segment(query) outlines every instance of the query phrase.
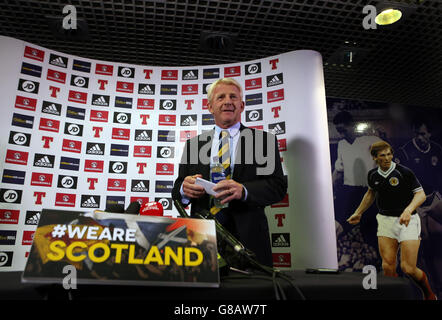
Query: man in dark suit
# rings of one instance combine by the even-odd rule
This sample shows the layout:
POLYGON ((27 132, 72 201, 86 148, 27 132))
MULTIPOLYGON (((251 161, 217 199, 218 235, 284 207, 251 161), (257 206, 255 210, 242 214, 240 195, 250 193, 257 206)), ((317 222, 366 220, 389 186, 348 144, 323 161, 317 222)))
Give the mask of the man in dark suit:
POLYGON ((218 153, 218 147, 221 140, 220 134, 223 129, 229 131, 230 168, 231 178, 219 181, 213 189, 217 193, 216 198, 222 199, 221 204, 228 203, 228 207, 216 213, 215 217, 236 237, 250 250, 256 254, 257 261, 268 266, 272 266, 272 258, 268 224, 264 209, 268 205, 281 201, 287 192, 287 180, 283 173, 276 137, 270 133, 249 128, 241 124, 241 115, 245 106, 242 95, 242 87, 230 77, 218 80, 209 87, 208 94, 208 110, 213 114, 216 124, 215 128, 187 141, 185 145, 178 175, 172 191, 173 198, 181 201, 184 205, 191 204, 191 214, 213 208, 213 197, 207 194, 202 186, 195 183, 197 176, 210 181, 210 165, 218 153))

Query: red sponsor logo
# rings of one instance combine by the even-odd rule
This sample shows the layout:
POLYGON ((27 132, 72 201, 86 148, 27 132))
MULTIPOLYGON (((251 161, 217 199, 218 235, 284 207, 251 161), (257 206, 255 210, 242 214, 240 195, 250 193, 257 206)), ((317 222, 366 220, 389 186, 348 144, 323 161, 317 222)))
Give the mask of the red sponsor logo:
POLYGON ((52 181, 53 175, 48 173, 41 173, 33 172, 32 174, 31 181, 31 185, 34 186, 38 186, 51 187, 52 185, 52 181))
POLYGON ((55 206, 56 206, 75 207, 76 197, 76 195, 75 194, 57 193, 56 194, 55 206))
POLYGON ((162 70, 161 75, 161 80, 178 80, 178 70, 162 70))
POLYGON ((137 101, 137 109, 146 110, 153 110, 154 108, 154 99, 145 99, 139 98, 137 101))
POLYGON ((256 78, 254 79, 249 79, 245 80, 245 89, 248 90, 261 89, 262 87, 262 79, 260 78, 256 78))
POLYGON ((285 151, 287 151, 286 139, 278 139, 278 148, 280 152, 285 151))
POLYGON ((208 109, 208 105, 206 104, 208 104, 208 100, 207 98, 203 98, 202 103, 202 108, 203 110, 207 110, 208 109))
POLYGON ((80 141, 65 139, 63 139, 63 143, 62 148, 63 151, 79 153, 81 153, 81 148, 82 142, 80 141))
POLYGON ((107 191, 126 191, 126 179, 108 179, 107 191))
POLYGON ((33 241, 35 231, 24 231, 23 234, 22 241, 22 245, 31 245, 33 241))
POLYGON ((269 103, 278 101, 283 100, 284 100, 284 89, 280 89, 276 90, 267 92, 267 100, 269 103))
POLYGON ((117 84, 116 91, 120 92, 129 93, 133 93, 134 85, 134 83, 121 81, 117 81, 117 84))
POLYGON ((156 166, 156 174, 159 175, 173 175, 174 173, 174 165, 171 163, 157 163, 156 166))
POLYGON ((289 207, 289 201, 288 194, 286 194, 283 199, 279 202, 271 205, 272 208, 285 207, 289 207))
POLYGON ((50 69, 48 69, 47 78, 47 80, 49 80, 64 84, 66 80, 66 73, 50 69))
POLYGON ((0 224, 18 224, 19 216, 20 212, 19 210, 1 209, 0 210, 0 224))
POLYGON ((69 101, 79 103, 86 104, 87 100, 87 94, 86 92, 82 92, 71 90, 70 89, 68 99, 69 101))
POLYGON ((106 85, 108 84, 108 80, 97 79, 97 81, 99 85, 99 90, 106 90, 106 85))
POLYGON ((269 65, 270 63, 272 67, 272 70, 277 69, 277 63, 279 63, 279 59, 277 58, 278 59, 273 59, 269 61, 269 65))
POLYGON ((274 106, 276 107, 272 107, 271 110, 273 113, 274 118, 279 118, 279 111, 281 111, 281 106, 274 106))
POLYGON ((256 126, 250 126, 250 128, 253 128, 259 130, 263 130, 263 125, 258 125, 256 126))
POLYGON ((35 197, 35 205, 42 205, 42 199, 46 197, 46 193, 44 192, 36 191, 33 193, 33 197, 35 197))
POLYGON ((164 125, 175 126, 176 124, 176 115, 159 115, 159 125, 164 125))
POLYGON ((147 163, 138 163, 135 165, 139 168, 138 173, 139 174, 144 174, 144 168, 147 167, 147 163))
POLYGON ((277 221, 277 225, 278 227, 282 227, 284 226, 284 222, 286 215, 283 213, 277 213, 279 214, 275 214, 275 218, 277 221))
POLYGON ((103 75, 112 76, 113 72, 113 65, 99 64, 97 62, 96 69, 95 73, 98 74, 103 75))
POLYGON ((188 99, 190 100, 186 100, 184 101, 186 105, 186 110, 192 110, 192 105, 194 104, 194 100, 192 99, 188 99))
POLYGON ((149 197, 138 197, 132 196, 130 199, 130 203, 135 202, 135 201, 139 202, 142 207, 144 204, 149 202, 149 197))
POLYGON ((183 130, 185 131, 180 131, 180 142, 184 142, 196 136, 197 135, 197 131, 195 130, 183 130))
POLYGON ((272 253, 273 261, 273 266, 276 267, 284 267, 288 268, 291 267, 291 254, 289 253, 272 253))
POLYGON ((60 92, 60 88, 49 85, 49 91, 51 92, 50 96, 54 98, 58 98, 57 97, 58 92, 60 92))
POLYGON ((44 148, 50 149, 50 143, 52 143, 54 139, 53 137, 44 136, 43 135, 41 140, 44 141, 43 149, 44 148))
POLYGON ((182 87, 182 95, 187 95, 198 94, 198 84, 183 84, 182 87))
POLYGON ((150 79, 150 77, 153 72, 153 70, 149 69, 145 69, 144 68, 143 73, 145 73, 145 79, 150 79))
POLYGON ((87 182, 89 183, 89 190, 95 190, 95 183, 98 183, 98 178, 87 178, 87 182))
POLYGON ((104 161, 100 160, 85 160, 85 166, 84 171, 87 172, 97 172, 102 173, 104 170, 104 161))
POLYGON ((42 130, 53 132, 59 132, 60 121, 52 119, 45 118, 41 118, 40 120, 39 129, 42 130))
POLYGON ((123 140, 129 140, 130 136, 130 129, 117 128, 113 128, 112 131, 112 139, 123 140))
POLYGON ((134 146, 134 157, 151 157, 151 154, 152 146, 134 146))
POLYGON ((90 116, 90 120, 92 121, 101 122, 108 122, 109 111, 93 110, 91 110, 90 116))
POLYGON ((28 157, 28 152, 24 152, 15 150, 9 150, 8 148, 7 152, 5 162, 8 163, 23 165, 27 165, 28 157))
POLYGON ((15 107, 21 109, 32 111, 34 111, 36 110, 36 106, 37 100, 32 98, 24 97, 20 96, 16 96, 15 107))
POLYGON ((225 67, 224 70, 224 76, 227 77, 233 77, 240 76, 241 74, 241 67, 239 66, 234 66, 230 67, 225 67))
POLYGON ((141 114, 140 117, 141 120, 142 118, 142 125, 147 125, 147 119, 151 118, 150 117, 150 115, 146 114, 141 114))
POLYGON ((36 60, 42 62, 43 62, 44 58, 44 51, 34 48, 27 46, 26 45, 24 53, 24 57, 36 60))

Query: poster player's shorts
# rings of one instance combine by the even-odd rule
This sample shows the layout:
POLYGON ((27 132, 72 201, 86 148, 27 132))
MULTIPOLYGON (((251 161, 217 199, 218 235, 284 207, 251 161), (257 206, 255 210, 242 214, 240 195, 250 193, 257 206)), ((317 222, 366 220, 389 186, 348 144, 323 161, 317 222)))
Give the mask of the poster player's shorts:
POLYGON ((376 218, 378 223, 378 227, 377 236, 382 236, 391 238, 395 239, 400 242, 407 240, 420 240, 421 226, 420 216, 416 213, 411 216, 410 222, 407 227, 403 224, 399 224, 399 217, 386 216, 381 214, 377 214, 376 218))

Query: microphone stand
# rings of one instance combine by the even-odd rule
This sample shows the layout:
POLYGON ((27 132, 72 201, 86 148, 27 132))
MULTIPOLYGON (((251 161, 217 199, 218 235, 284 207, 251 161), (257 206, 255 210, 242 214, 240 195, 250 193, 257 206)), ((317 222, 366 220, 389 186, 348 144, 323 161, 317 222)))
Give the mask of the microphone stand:
MULTIPOLYGON (((236 252, 249 263, 252 267, 265 273, 272 276, 275 286, 279 288, 283 297, 285 298, 285 295, 281 287, 275 281, 275 277, 278 276, 283 279, 287 281, 295 288, 299 295, 302 300, 306 300, 304 296, 300 290, 292 281, 290 277, 280 272, 280 270, 270 267, 261 264, 254 259, 254 254, 250 250, 246 249, 244 245, 237 239, 227 230, 221 224, 220 222, 211 215, 209 211, 205 210, 204 209, 203 213, 195 213, 195 216, 201 219, 209 220, 214 220, 217 234, 219 236, 236 252)), ((175 207, 176 207, 181 217, 185 218, 189 218, 189 216, 184 209, 179 200, 173 199, 175 207)), ((279 295, 275 287, 275 292, 278 299, 279 295)))

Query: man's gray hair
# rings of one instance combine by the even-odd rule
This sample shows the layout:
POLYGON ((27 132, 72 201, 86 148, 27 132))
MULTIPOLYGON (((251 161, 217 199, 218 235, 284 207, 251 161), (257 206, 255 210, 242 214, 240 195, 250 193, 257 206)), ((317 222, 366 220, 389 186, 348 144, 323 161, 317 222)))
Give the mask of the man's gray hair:
POLYGON ((240 93, 241 101, 243 98, 242 88, 241 86, 237 81, 232 78, 221 78, 212 83, 209 87, 208 85, 207 91, 208 101, 211 102, 213 95, 214 90, 218 85, 222 84, 229 85, 233 85, 237 87, 239 89, 240 93))

